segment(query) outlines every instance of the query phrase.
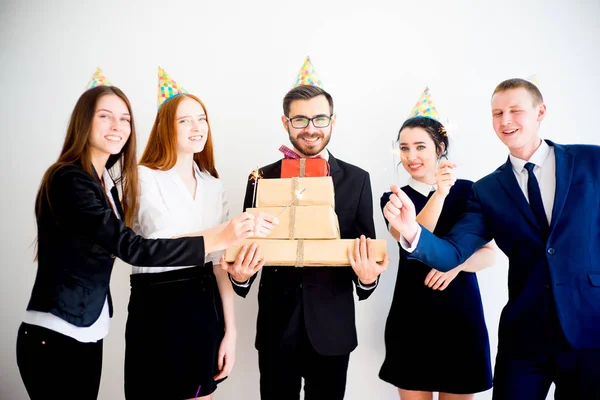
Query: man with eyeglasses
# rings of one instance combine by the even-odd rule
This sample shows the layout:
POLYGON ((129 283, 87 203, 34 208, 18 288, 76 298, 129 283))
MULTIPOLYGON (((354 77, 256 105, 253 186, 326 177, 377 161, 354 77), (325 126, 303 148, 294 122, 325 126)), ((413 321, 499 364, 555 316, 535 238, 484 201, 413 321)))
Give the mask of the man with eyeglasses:
MULTIPOLYGON (((361 263, 351 259, 352 268, 328 267, 311 268, 271 267, 263 269, 260 285, 256 345, 259 355, 261 400, 275 400, 299 399, 302 377, 304 381, 305 400, 325 399, 330 400, 343 399, 350 352, 357 347, 353 290, 354 285, 360 301, 368 298, 377 285, 379 274, 387 267, 388 259, 380 264, 368 259, 367 250, 363 247, 360 253, 361 263)), ((328 161, 335 191, 335 210, 338 217, 342 240, 362 237, 375 238, 370 177, 366 171, 337 159, 326 149, 336 122, 331 96, 318 86, 302 85, 291 89, 284 98, 282 122, 294 149, 281 147, 286 158, 303 158, 322 157, 328 161)), ((245 297, 256 277, 251 269, 238 265, 237 272, 230 275, 237 295, 245 297)), ((281 160, 260 169, 264 178, 279 178, 282 164, 281 160)), ((252 207, 253 187, 249 182, 246 192, 244 208, 252 207)), ((364 238, 360 242, 366 245, 364 238)))

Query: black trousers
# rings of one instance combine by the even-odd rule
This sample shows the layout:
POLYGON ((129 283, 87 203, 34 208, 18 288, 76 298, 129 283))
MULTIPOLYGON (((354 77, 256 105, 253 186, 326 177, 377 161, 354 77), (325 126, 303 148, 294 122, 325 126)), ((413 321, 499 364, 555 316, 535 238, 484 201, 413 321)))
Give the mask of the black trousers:
POLYGON ((103 340, 93 343, 81 343, 74 339, 51 330, 39 326, 22 323, 19 329, 17 339, 17 362, 22 380, 31 399, 92 400, 97 400, 101 377, 103 340))
POLYGON ((340 400, 344 398, 349 360, 349 354, 334 356, 326 356, 318 354, 314 349, 309 341, 304 328, 302 328, 298 344, 293 350, 282 350, 278 348, 259 349, 260 391, 262 400, 299 400, 302 378, 304 378, 304 400, 340 400))

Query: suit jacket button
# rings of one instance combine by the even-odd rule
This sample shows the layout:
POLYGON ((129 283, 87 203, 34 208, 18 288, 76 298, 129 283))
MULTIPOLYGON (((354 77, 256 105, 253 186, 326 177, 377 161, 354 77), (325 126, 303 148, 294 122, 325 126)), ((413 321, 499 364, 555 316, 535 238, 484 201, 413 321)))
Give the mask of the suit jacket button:
POLYGON ((116 257, 116 255, 112 254, 109 256, 113 259, 117 258, 116 257))
POLYGON ((554 255, 555 253, 555 249, 553 248, 549 248, 547 251, 548 254, 550 255, 554 255))

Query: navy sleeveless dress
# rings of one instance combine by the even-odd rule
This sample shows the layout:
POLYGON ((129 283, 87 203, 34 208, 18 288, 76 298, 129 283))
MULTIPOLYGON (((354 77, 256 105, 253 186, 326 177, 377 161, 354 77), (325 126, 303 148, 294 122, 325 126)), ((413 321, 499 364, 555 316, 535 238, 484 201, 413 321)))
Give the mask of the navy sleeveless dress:
MULTIPOLYGON (((403 389, 461 394, 482 392, 492 387, 492 378, 489 341, 477 279, 474 273, 460 272, 444 291, 433 290, 424 285, 424 281, 431 268, 419 261, 407 259, 405 252, 401 251, 395 290, 385 329, 386 356, 379 374, 381 379, 403 389)), ((458 179, 446 199, 434 233, 440 237, 446 234, 458 220, 465 209, 471 193, 472 182, 458 179)), ((417 214, 421 211, 433 193, 426 197, 409 186, 404 186, 403 190, 415 204, 417 214)), ((382 195, 381 202, 382 209, 388 201, 391 191, 382 195)))

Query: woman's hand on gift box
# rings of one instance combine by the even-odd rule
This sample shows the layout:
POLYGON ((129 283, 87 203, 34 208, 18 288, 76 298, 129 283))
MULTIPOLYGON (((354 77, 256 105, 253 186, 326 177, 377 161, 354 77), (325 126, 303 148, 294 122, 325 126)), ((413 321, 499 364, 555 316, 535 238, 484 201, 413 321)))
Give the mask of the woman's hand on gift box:
POLYGON ((370 285, 374 283, 382 272, 386 270, 390 260, 386 254, 382 262, 377 262, 375 259, 375 251, 371 239, 367 238, 363 235, 361 235, 360 239, 355 239, 354 249, 348 249, 347 252, 348 259, 361 284, 366 285, 370 285))
POLYGON ((279 224, 278 218, 264 212, 258 212, 254 217, 254 237, 264 238, 268 236, 275 226, 279 224))
POLYGON ((247 281, 263 267, 265 263, 265 259, 262 255, 261 249, 255 242, 250 245, 246 244, 242 246, 238 255, 233 263, 229 263, 225 261, 224 256, 221 256, 220 262, 221 268, 231 275, 232 278, 238 283, 244 283, 247 281))
POLYGON ((226 249, 237 243, 254 235, 255 229, 255 218, 251 213, 244 212, 221 225, 204 232, 193 234, 190 236, 202 235, 204 238, 206 254, 226 249))

